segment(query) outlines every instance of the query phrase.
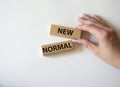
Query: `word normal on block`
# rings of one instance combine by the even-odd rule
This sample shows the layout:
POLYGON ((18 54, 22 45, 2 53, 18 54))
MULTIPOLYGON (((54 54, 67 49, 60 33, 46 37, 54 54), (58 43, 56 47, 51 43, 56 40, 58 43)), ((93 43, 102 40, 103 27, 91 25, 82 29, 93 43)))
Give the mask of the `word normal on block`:
POLYGON ((49 55, 56 53, 67 51, 68 51, 74 48, 74 44, 73 44, 72 40, 68 40, 68 41, 59 42, 50 44, 42 45, 42 51, 44 56, 49 55))

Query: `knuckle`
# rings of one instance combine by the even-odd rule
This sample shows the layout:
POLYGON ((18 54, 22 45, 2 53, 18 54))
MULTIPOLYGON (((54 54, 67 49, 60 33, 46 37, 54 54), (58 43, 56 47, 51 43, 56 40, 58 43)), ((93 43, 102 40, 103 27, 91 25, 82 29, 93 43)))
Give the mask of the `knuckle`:
POLYGON ((103 37, 107 37, 108 36, 108 32, 106 31, 102 31, 102 35, 103 37))
POLYGON ((87 27, 94 27, 94 24, 92 23, 87 25, 89 26, 87 27))
POLYGON ((110 32, 110 35, 112 35, 116 32, 112 29, 108 32, 110 32))
POLYGON ((112 37, 114 33, 114 31, 112 30, 110 31, 102 31, 102 36, 104 39, 108 39, 112 37))
POLYGON ((93 25, 93 22, 91 21, 87 21, 88 25, 93 25))

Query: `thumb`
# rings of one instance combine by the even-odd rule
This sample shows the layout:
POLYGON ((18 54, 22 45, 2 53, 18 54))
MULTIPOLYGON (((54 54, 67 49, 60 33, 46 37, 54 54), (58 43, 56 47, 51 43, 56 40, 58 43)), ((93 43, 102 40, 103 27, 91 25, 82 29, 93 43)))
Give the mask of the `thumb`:
POLYGON ((87 48, 91 51, 96 54, 97 50, 98 47, 96 45, 89 41, 84 39, 81 39, 77 40, 77 43, 81 44, 87 48))

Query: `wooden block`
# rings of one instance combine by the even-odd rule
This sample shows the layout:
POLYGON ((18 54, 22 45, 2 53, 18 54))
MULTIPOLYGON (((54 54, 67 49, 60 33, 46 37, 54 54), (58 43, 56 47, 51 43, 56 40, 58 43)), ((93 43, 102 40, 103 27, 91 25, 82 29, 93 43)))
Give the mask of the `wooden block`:
POLYGON ((50 44, 42 45, 41 48, 42 46, 42 51, 44 56, 54 54, 61 52, 68 51, 74 49, 74 45, 72 41, 73 40, 69 40, 67 41, 59 42, 50 44))
POLYGON ((52 23, 50 31, 50 35, 58 36, 67 38, 76 39, 80 39, 81 34, 81 30, 68 27, 56 25, 54 25, 52 23))

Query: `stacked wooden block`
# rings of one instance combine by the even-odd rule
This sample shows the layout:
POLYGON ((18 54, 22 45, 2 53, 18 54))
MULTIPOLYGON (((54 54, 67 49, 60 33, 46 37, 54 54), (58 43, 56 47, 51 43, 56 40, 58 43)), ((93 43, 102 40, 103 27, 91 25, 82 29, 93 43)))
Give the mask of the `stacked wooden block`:
MULTIPOLYGON (((42 51, 44 56, 48 55, 62 52, 67 51, 74 49, 74 45, 72 40, 68 40, 66 41, 55 43, 50 44, 42 45, 42 51)), ((74 28, 67 27, 56 25, 51 25, 50 34, 51 35, 62 37, 73 39, 77 39, 75 40, 80 39, 81 33, 82 32, 78 29, 74 29, 74 28)))

